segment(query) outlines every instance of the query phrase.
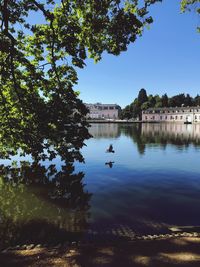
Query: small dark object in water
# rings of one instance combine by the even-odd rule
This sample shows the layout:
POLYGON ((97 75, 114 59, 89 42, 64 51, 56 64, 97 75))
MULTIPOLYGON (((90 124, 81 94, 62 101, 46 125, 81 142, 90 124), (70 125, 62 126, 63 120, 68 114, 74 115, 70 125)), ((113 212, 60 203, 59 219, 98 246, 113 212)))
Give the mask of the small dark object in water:
POLYGON ((112 143, 107 150, 106 151, 106 152, 111 153, 115 153, 115 151, 113 149, 112 143))
POLYGON ((113 162, 109 161, 111 162, 106 162, 105 165, 108 165, 111 169, 113 166, 114 162, 113 162))

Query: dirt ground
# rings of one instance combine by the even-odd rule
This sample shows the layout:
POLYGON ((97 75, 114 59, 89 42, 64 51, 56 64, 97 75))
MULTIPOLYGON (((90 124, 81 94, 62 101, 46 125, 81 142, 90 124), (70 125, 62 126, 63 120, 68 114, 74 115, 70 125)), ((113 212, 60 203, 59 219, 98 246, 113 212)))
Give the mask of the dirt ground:
POLYGON ((172 238, 148 241, 143 240, 131 242, 124 242, 109 244, 91 244, 67 247, 57 247, 51 248, 39 247, 35 247, 32 249, 7 250, 0 253, 0 266, 5 267, 9 266, 14 267, 18 266, 21 267, 41 267, 45 266, 52 267, 50 266, 61 267, 127 267, 131 266, 136 267, 143 267, 148 266, 157 267, 174 267, 172 266, 181 267, 200 267, 200 237, 179 237, 177 238, 172 238))

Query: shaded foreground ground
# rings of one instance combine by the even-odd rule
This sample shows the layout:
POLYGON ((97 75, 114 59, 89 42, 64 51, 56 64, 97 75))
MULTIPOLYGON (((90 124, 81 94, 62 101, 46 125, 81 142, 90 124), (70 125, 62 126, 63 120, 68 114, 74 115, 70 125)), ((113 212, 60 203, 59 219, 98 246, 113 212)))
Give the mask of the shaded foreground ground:
POLYGON ((0 253, 0 266, 6 267, 7 266, 34 267, 39 266, 72 267, 100 267, 98 266, 107 267, 125 267, 133 266, 140 267, 144 266, 161 267, 178 266, 185 267, 200 266, 200 237, 179 237, 177 238, 171 238, 159 240, 146 241, 124 242, 109 244, 93 244, 81 245, 73 247, 64 247, 66 246, 52 248, 36 247, 32 249, 8 250, 0 253))

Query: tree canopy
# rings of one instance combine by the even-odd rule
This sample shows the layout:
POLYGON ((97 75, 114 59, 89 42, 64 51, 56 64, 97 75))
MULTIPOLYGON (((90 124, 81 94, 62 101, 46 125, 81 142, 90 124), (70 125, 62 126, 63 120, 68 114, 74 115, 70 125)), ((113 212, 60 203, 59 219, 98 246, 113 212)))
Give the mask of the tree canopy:
POLYGON ((122 119, 141 118, 141 111, 150 108, 172 107, 191 106, 199 106, 200 104, 200 96, 198 95, 194 98, 187 94, 182 93, 171 97, 168 97, 166 93, 160 97, 159 95, 147 95, 147 93, 145 89, 141 89, 138 94, 138 97, 134 99, 132 103, 124 108, 121 113, 121 117, 122 119), (141 95, 143 96, 141 99, 141 95))
POLYGON ((58 153, 69 162, 75 160, 83 160, 79 150, 84 144, 84 140, 90 137, 87 130, 85 116, 88 111, 78 96, 78 92, 74 92, 73 85, 77 83, 76 67, 81 68, 85 67, 85 59, 89 57, 99 62, 104 51, 118 56, 121 51, 125 51, 128 45, 136 40, 137 36, 141 35, 144 27, 154 21, 148 13, 149 6, 161 0, 128 1, 92 0, 63 0, 59 1, 49 0, 44 1, 36 0, 2 0, 0 4, 0 77, 1 84, 0 89, 0 111, 1 115, 0 134, 0 157, 16 154, 20 147, 22 153, 28 153, 39 160, 48 158, 53 159, 58 153), (33 18, 37 15, 39 22, 33 18))

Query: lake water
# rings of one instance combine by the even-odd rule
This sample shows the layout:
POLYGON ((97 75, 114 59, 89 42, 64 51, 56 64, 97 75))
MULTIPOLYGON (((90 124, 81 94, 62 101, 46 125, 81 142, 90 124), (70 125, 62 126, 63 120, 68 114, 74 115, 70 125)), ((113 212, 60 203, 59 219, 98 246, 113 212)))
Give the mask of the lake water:
MULTIPOLYGON (((125 235, 126 233, 134 235, 169 232, 173 226, 200 226, 200 124, 188 125, 171 123, 153 124, 120 124, 91 124, 90 133, 94 136, 86 142, 87 146, 82 150, 86 164, 76 164, 76 174, 72 173, 66 177, 70 170, 63 170, 49 184, 45 166, 35 167, 30 172, 25 165, 18 173, 12 174, 13 179, 12 183, 5 182, 5 178, 0 180, 0 237, 1 241, 0 246, 29 242, 51 242, 64 241, 70 238, 70 233, 82 233, 76 238, 88 238, 90 233, 103 235, 111 233, 125 235), (15 180, 17 176, 23 177, 26 183, 16 184, 15 180), (107 153, 106 150, 112 143, 115 153, 107 153)), ((10 177, 10 171, 1 169, 0 175, 10 177)), ((54 163, 59 170, 61 163, 57 158, 54 163)))
POLYGON ((196 226, 200 224, 200 125, 193 125, 157 123, 158 124, 93 124, 90 131, 94 138, 89 140, 86 147, 83 151, 86 161, 85 166, 79 166, 85 173, 85 182, 87 190, 92 193, 90 213, 91 213, 90 222, 96 224, 101 224, 101 227, 109 228, 115 225, 124 225, 132 229, 137 233, 148 233, 165 231, 173 226, 196 226), (105 153, 106 149, 111 143, 116 153, 105 153), (107 162, 114 162, 112 166, 108 166, 107 162))

